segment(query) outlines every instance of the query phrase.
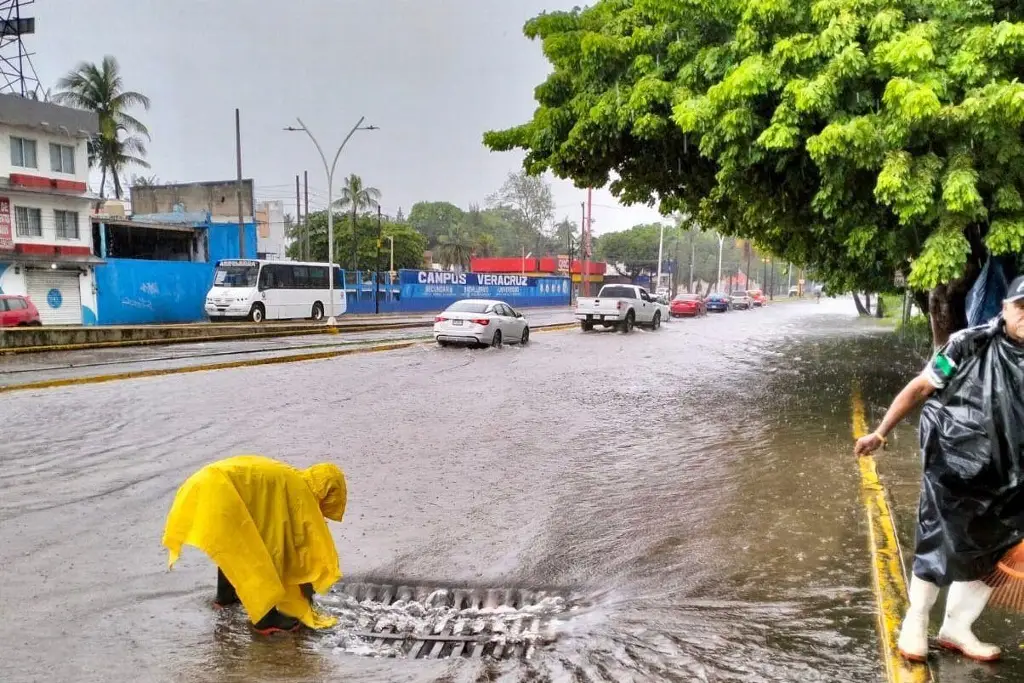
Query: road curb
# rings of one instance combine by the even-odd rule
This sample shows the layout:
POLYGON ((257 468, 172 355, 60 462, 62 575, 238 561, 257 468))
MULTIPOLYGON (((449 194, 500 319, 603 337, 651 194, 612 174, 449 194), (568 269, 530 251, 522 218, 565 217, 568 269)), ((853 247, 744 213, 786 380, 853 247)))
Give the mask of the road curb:
POLYGON ((200 372, 327 359, 349 355, 372 353, 401 349, 424 343, 420 340, 371 345, 366 347, 341 349, 311 353, 283 355, 269 358, 199 364, 190 366, 132 371, 83 377, 65 378, 0 386, 0 394, 20 391, 109 382, 141 378, 200 372))
POLYGON ((423 328, 432 326, 430 321, 411 323, 388 323, 343 325, 328 327, 307 327, 291 330, 284 328, 274 331, 220 335, 185 337, 169 339, 147 339, 94 342, 78 344, 35 346, 0 348, 0 356, 50 352, 72 351, 141 346, 155 346, 234 341, 268 338, 300 336, 310 336, 324 334, 340 334, 423 328))
MULTIPOLYGON (((862 499, 867 517, 870 555, 872 563, 873 592, 875 596, 881 651, 887 682, 892 683, 929 683, 933 680, 929 665, 906 662, 898 653, 897 644, 900 623, 908 605, 907 584, 899 540, 885 490, 878 475, 874 457, 859 457, 862 499)), ((853 436, 857 440, 869 432, 865 416, 864 404, 859 389, 855 385, 851 399, 853 436)))

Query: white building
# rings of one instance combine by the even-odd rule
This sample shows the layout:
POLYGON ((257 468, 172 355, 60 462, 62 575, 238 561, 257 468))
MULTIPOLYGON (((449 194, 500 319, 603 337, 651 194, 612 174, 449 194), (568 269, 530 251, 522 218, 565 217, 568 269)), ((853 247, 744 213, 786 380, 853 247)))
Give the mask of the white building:
POLYGON ((43 324, 96 324, 96 294, 94 266, 102 261, 93 255, 92 231, 89 213, 94 196, 88 190, 87 140, 98 131, 97 115, 88 112, 33 100, 10 94, 0 94, 0 292, 7 294, 27 294, 38 307, 43 324))
POLYGON ((287 259, 286 251, 289 242, 286 232, 286 227, 284 217, 284 203, 279 200, 261 202, 257 204, 255 212, 255 219, 257 231, 257 250, 258 258, 273 259, 287 259))

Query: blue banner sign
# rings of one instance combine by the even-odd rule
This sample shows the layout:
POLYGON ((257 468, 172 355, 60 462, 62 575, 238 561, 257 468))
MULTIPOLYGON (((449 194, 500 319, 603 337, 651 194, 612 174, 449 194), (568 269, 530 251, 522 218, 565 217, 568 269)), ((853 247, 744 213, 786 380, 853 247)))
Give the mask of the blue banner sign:
POLYGON ((401 270, 399 276, 402 299, 444 299, 449 300, 467 298, 498 299, 508 301, 539 300, 550 299, 552 303, 567 300, 571 286, 568 277, 537 277, 513 274, 467 273, 457 273, 446 271, 431 271, 401 270))

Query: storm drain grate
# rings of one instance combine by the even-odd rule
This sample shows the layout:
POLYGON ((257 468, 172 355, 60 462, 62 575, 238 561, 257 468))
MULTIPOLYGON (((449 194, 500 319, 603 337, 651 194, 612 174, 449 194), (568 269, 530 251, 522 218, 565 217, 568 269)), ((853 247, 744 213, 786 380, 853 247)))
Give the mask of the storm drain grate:
POLYGON ((344 582, 319 602, 340 620, 340 632, 346 633, 344 646, 350 651, 382 656, 437 659, 455 657, 504 660, 529 658, 539 649, 547 649, 556 641, 560 626, 576 606, 572 604, 567 591, 517 588, 455 588, 435 585, 364 582, 344 582))

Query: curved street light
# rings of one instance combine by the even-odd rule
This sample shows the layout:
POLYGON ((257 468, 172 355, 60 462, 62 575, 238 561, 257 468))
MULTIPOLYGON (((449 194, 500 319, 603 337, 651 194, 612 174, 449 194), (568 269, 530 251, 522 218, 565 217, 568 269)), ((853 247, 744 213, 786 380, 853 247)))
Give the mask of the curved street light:
POLYGON ((335 153, 333 161, 329 164, 321 146, 307 126, 297 116, 298 127, 286 126, 285 131, 301 131, 306 133, 315 146, 323 162, 328 184, 327 204, 328 220, 328 231, 329 297, 329 316, 327 325, 336 325, 334 294, 334 267, 333 194, 333 178, 336 165, 342 151, 354 133, 360 130, 378 130, 378 126, 364 126, 365 116, 362 116, 348 133, 335 153))

